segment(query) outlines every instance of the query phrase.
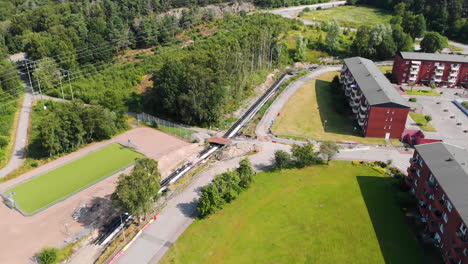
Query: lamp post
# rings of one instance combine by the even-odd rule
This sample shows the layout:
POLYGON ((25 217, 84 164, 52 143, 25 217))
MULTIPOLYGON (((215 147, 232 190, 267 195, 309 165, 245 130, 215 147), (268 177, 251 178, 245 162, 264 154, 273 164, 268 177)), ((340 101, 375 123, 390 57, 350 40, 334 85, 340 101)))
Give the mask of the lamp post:
MULTIPOLYGON (((124 240, 126 243, 126 239, 125 230, 122 218, 122 214, 120 214, 120 219, 122 227, 124 240)), ((127 216, 128 216, 128 215, 127 211, 126 213, 123 214, 127 216)))

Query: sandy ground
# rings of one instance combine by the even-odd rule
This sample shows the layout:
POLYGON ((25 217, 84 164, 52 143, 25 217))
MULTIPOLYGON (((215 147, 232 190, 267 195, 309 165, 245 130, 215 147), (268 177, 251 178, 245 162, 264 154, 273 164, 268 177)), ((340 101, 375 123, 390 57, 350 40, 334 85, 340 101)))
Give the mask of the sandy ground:
MULTIPOLYGON (((0 202, 0 263, 17 264, 30 263, 32 256, 44 246, 62 246, 71 237, 85 227, 83 223, 79 223, 72 218, 73 211, 84 203, 89 203, 92 199, 107 197, 113 192, 118 175, 116 174, 48 209, 33 216, 25 217, 15 210, 11 210, 0 202)), ((0 191, 4 190, 17 183, 31 178, 82 156, 107 144, 115 142, 126 143, 129 139, 138 146, 138 150, 146 155, 159 161, 160 169, 164 177, 181 162, 197 153, 202 148, 196 145, 188 143, 177 138, 151 128, 141 127, 126 132, 110 140, 92 144, 78 151, 58 159, 8 182, 0 184, 0 191)))

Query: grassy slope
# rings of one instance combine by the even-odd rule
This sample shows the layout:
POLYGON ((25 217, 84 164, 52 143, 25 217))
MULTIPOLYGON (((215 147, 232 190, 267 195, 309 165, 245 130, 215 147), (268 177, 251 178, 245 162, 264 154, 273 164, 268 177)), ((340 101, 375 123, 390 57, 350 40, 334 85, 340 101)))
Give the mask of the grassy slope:
POLYGON ((284 170, 280 172, 267 172, 258 174, 254 186, 220 211, 206 219, 195 221, 181 236, 160 263, 164 264, 175 263, 222 263, 226 264, 251 263, 375 263, 423 263, 421 250, 396 203, 396 188, 390 185, 391 179, 379 176, 375 171, 365 167, 353 166, 348 162, 332 162, 331 166, 315 166, 303 169, 284 170))
POLYGON ((425 119, 423 114, 417 113, 411 113, 410 111, 409 115, 423 131, 432 132, 436 132, 436 129, 432 126, 430 122, 429 122, 425 119))
POLYGON ((321 140, 351 140, 364 143, 380 144, 384 144, 384 140, 375 138, 365 138, 354 132, 354 122, 350 117, 337 113, 334 108, 334 101, 327 89, 329 89, 329 83, 337 73, 331 72, 322 75, 317 79, 312 80, 298 90, 285 105, 281 111, 281 116, 277 118, 272 128, 273 133, 282 136, 304 138, 309 138, 321 140), (324 120, 327 120, 327 125, 325 130, 323 124, 324 120))
POLYGON ((4 136, 8 138, 8 144, 0 149, 0 168, 5 167, 8 163, 11 157, 13 150, 15 142, 16 135, 20 112, 23 99, 23 95, 21 95, 21 99, 19 99, 17 103, 12 105, 12 107, 16 107, 16 112, 9 114, 4 113, 0 113, 0 117, 2 118, 2 123, 0 126, 5 126, 0 129, 0 136, 4 136))
POLYGON ((389 24, 391 17, 391 13, 382 9, 373 8, 362 6, 338 6, 338 7, 327 9, 308 12, 304 14, 301 18, 312 21, 329 22, 335 20, 342 26, 347 27, 351 27, 356 28, 360 26, 365 25, 389 24))
POLYGON ((15 192, 14 198, 24 212, 31 213, 56 201, 108 175, 131 164, 136 158, 141 157, 141 154, 117 144, 113 144, 104 148, 65 165, 8 190, 7 193, 11 191, 15 192))

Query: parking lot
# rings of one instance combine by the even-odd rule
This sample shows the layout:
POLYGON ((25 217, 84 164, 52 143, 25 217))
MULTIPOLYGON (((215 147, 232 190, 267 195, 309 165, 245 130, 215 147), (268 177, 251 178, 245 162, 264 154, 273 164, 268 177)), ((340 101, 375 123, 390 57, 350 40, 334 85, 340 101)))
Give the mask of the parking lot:
MULTIPOLYGON (((403 95, 403 97, 408 99, 412 97, 417 98, 417 102, 409 102, 410 106, 415 108, 425 115, 430 115, 432 118, 431 124, 436 128, 437 132, 429 132, 423 131, 427 138, 436 139, 441 139, 446 142, 455 145, 468 149, 468 133, 462 132, 468 129, 468 118, 453 102, 454 99, 464 98, 468 100, 468 98, 463 96, 468 96, 468 91, 463 91, 463 89, 453 89, 441 88, 436 91, 443 92, 441 96, 425 96, 403 95)), ((408 115, 407 126, 408 129, 420 129, 408 115)))

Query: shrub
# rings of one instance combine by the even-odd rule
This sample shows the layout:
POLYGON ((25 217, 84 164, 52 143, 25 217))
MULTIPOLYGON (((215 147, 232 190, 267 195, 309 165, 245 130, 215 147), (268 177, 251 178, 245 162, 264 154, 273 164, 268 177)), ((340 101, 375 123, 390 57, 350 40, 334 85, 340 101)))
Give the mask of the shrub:
POLYGON ((363 164, 362 163, 362 161, 358 160, 354 160, 353 162, 352 160, 352 165, 356 165, 355 166, 363 164))
POLYGON ((433 118, 429 115, 425 115, 424 117, 426 121, 430 122, 432 119, 433 118))
POLYGON ((303 9, 303 12, 309 12, 312 10, 308 7, 307 7, 303 9))
POLYGON ((370 167, 378 172, 383 173, 381 174, 386 174, 387 172, 387 170, 379 166, 372 166, 370 167))
POLYGON ((277 168, 280 169, 281 169, 287 166, 291 163, 291 156, 288 152, 281 150, 277 150, 274 155, 275 163, 277 168))
POLYGON ((6 147, 8 144, 8 137, 4 136, 0 136, 0 148, 6 147))
POLYGON ((322 7, 320 6, 315 9, 317 10, 322 10, 322 7))
POLYGON ((416 102, 418 100, 416 98, 412 97, 408 99, 410 100, 408 101, 412 102, 416 102))
POLYGON ((56 262, 57 260, 58 254, 58 250, 57 248, 47 247, 48 248, 43 248, 37 255, 37 259, 39 264, 52 264, 56 262))

